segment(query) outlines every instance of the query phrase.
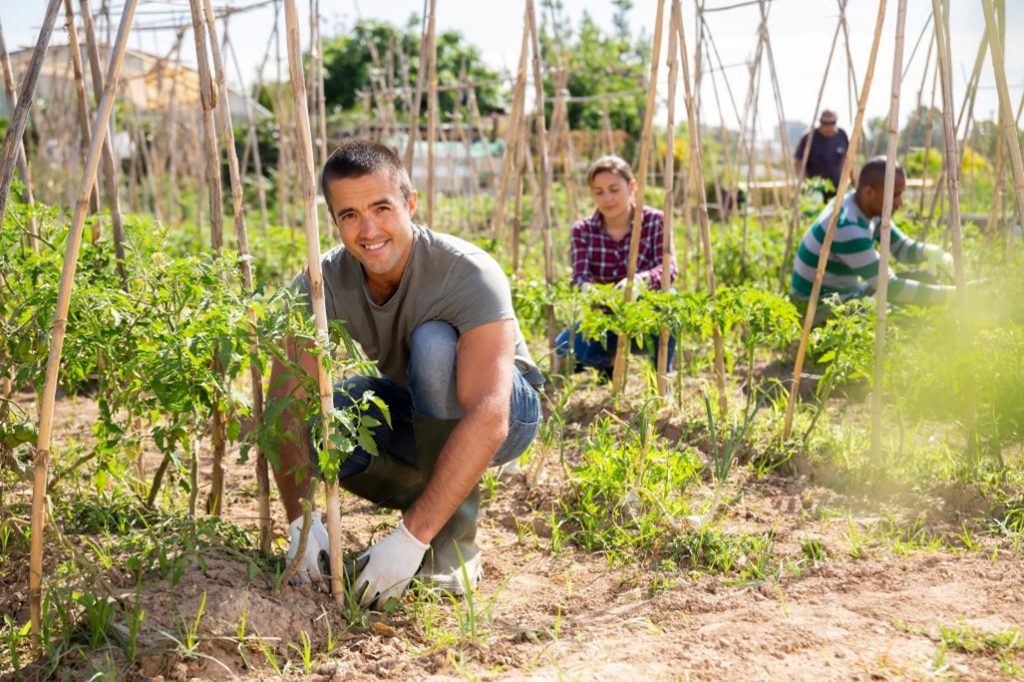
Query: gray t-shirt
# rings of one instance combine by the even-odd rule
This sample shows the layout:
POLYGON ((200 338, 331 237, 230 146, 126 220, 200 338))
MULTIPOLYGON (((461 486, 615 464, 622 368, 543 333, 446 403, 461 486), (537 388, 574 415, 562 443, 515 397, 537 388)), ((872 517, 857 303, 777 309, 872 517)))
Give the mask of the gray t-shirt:
MULTIPOLYGON (((515 364, 530 384, 539 387, 544 383, 543 376, 531 357, 515 316, 507 278, 496 261, 481 248, 453 236, 435 232, 419 225, 413 225, 412 250, 398 289, 386 303, 379 305, 373 302, 366 287, 361 264, 340 245, 323 255, 322 262, 327 320, 341 320, 350 336, 359 343, 367 357, 376 362, 382 374, 404 387, 408 387, 407 367, 412 332, 425 321, 440 320, 450 323, 460 334, 487 323, 502 320, 514 320, 516 333, 515 364)), ((308 272, 304 271, 294 279, 293 286, 308 296, 310 288, 308 272)))

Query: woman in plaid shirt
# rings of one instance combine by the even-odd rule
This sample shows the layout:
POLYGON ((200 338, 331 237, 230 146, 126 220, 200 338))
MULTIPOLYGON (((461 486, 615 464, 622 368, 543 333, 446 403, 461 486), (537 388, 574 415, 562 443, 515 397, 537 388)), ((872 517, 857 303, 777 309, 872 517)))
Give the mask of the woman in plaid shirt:
MULTIPOLYGON (((571 232, 572 282, 583 290, 593 284, 614 284, 620 287, 625 286, 636 196, 637 183, 628 164, 620 157, 608 155, 595 160, 588 169, 587 182, 597 209, 593 215, 574 224, 571 232)), ((664 217, 662 211, 642 205, 641 233, 634 285, 658 289, 662 286, 662 257, 664 217)), ((577 333, 574 345, 577 372, 586 367, 593 367, 606 376, 610 376, 617 340, 612 333, 604 339, 587 340, 577 333)), ((559 357, 568 355, 569 330, 564 330, 555 342, 559 357)), ((674 251, 670 251, 671 281, 678 274, 674 251)), ((675 346, 672 339, 669 350, 670 363, 675 346)), ((634 352, 639 350, 634 344, 634 352)))

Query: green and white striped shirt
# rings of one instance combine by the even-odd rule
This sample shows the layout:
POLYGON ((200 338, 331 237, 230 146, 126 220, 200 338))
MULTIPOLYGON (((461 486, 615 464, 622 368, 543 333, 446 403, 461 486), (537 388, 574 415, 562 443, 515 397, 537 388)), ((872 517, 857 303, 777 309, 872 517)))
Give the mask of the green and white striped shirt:
MULTIPOLYGON (((850 191, 842 201, 835 236, 829 253, 822 284, 821 298, 837 293, 842 301, 874 292, 877 282, 880 256, 876 248, 881 236, 880 219, 868 220, 860 210, 855 200, 855 191, 850 191)), ((835 205, 835 198, 824 209, 804 236, 794 259, 791 281, 791 296, 796 300, 807 301, 810 296, 823 242, 835 205)), ((929 284, 897 276, 890 269, 887 296, 889 302, 909 304, 935 304, 944 302, 955 292, 955 287, 929 284)), ((920 263, 925 260, 924 243, 913 240, 892 225, 890 251, 893 258, 904 263, 920 263)))

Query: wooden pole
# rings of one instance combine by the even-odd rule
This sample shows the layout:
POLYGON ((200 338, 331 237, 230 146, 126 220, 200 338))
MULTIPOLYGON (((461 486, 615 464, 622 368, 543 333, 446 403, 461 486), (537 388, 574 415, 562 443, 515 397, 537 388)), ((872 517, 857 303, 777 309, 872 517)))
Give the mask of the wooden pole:
POLYGON ((508 192, 509 181, 514 171, 511 167, 510 156, 516 147, 520 130, 520 120, 523 116, 525 101, 527 59, 530 45, 529 41, 530 31, 528 19, 524 13, 524 27, 521 42, 521 48, 515 81, 512 107, 509 119, 505 151, 492 219, 492 238, 497 241, 501 239, 504 225, 506 196, 508 192))
POLYGON ((92 139, 79 187, 63 265, 42 393, 40 397, 38 438, 35 456, 31 522, 29 585, 30 614, 32 635, 37 648, 41 646, 43 543, 46 503, 46 487, 55 397, 61 357, 71 293, 89 200, 99 161, 101 147, 107 131, 128 38, 137 0, 125 0, 121 21, 105 84, 92 129, 92 139))
MULTIPOLYGON (((811 330, 813 324, 831 244, 834 238, 840 212, 838 203, 833 211, 821 250, 813 284, 804 319, 804 324, 795 362, 783 430, 783 440, 787 440, 790 436, 800 380, 811 330)), ((836 196, 836 201, 841 202, 848 187, 862 135, 864 113, 874 72, 875 64, 885 16, 886 0, 880 0, 876 20, 873 39, 863 86, 859 95, 857 113, 836 196)))
MULTIPOLYGON (((658 0, 655 20, 652 53, 639 154, 639 161, 636 176, 637 185, 635 205, 631 217, 632 222, 626 279, 623 296, 627 305, 634 300, 634 279, 636 272, 643 218, 643 209, 651 144, 653 115, 656 104, 657 83, 660 55, 664 6, 664 0, 658 0)), ((613 367, 612 393, 617 396, 624 386, 626 357, 630 350, 631 340, 626 334, 620 333, 618 337, 613 367)))
MULTIPOLYGON (((17 107, 18 100, 8 53, 3 35, 2 27, 0 27, 0 67, 3 71, 4 85, 9 105, 9 110, 13 112, 17 107)), ((31 173, 24 146, 24 138, 20 137, 16 142, 17 146, 17 157, 16 161, 24 186, 22 197, 24 203, 30 206, 34 204, 31 173)), ((38 251, 38 226, 34 211, 30 215, 30 233, 29 242, 34 251, 38 251)), ((2 225, 3 214, 0 210, 0 225, 2 225)))
POLYGON ((831 65, 843 20, 842 14, 845 10, 845 2, 841 6, 841 16, 834 33, 822 80, 819 89, 810 126, 800 161, 799 169, 795 179, 795 188, 792 198, 790 209, 790 217, 784 254, 780 274, 780 278, 784 289, 791 266, 789 262, 793 247, 793 237, 797 223, 800 219, 799 202, 802 192, 802 185, 805 178, 807 165, 814 136, 815 124, 818 118, 824 90, 827 83, 831 65))
MULTIPOLYGON (((125 252, 123 227, 118 188, 118 174, 112 146, 113 127, 112 122, 103 142, 101 162, 102 168, 101 178, 104 186, 104 191, 111 214, 112 235, 115 249, 116 267, 123 290, 128 291, 127 274, 124 268, 125 252)), ((81 0, 80 4, 83 26, 86 34, 87 50, 89 57, 95 98, 98 102, 105 88, 105 84, 91 11, 88 0, 81 0)), ((115 91, 119 84, 114 82, 115 91)))
MULTIPOLYGON (((252 147, 252 154, 258 202, 262 232, 266 233, 269 223, 263 169, 257 133, 257 122, 250 98, 246 96, 245 101, 246 105, 249 143, 252 147)), ((227 40, 227 28, 225 25, 225 41, 230 52, 239 84, 244 82, 240 64, 232 42, 227 40)), ((257 81, 258 87, 262 90, 263 78, 263 69, 269 57, 270 44, 268 40, 268 45, 261 64, 257 81)), ((246 172, 248 166, 243 164, 242 173, 246 172)), ((275 12, 278 5, 275 4, 275 12)))
MULTIPOLYGON (((953 121, 954 106, 952 96, 952 64, 949 40, 949 17, 945 14, 939 0, 932 0, 937 52, 937 66, 939 70, 943 107, 943 128, 945 147, 945 173, 949 202, 948 226, 951 243, 960 312, 961 350, 966 351, 971 343, 968 306, 963 260, 959 195, 959 184, 960 162, 956 147, 957 139, 953 121)), ((973 388, 969 385, 967 399, 969 404, 968 427, 968 456, 973 459, 977 449, 975 425, 975 405, 973 388)))
POLYGON ((24 149, 22 145, 30 108, 33 100, 36 86, 43 64, 57 14, 62 0, 50 0, 45 13, 39 35, 23 81, 20 94, 17 98, 8 125, 2 149, 0 149, 0 225, 2 225, 6 212, 6 204, 19 152, 24 149))
MULTIPOLYGON (((413 166, 415 154, 415 146, 419 131, 419 114, 426 75, 426 67, 428 44, 427 46, 428 17, 424 16, 421 31, 421 42, 415 93, 409 113, 410 117, 408 138, 404 161, 410 175, 413 176, 413 166)), ((428 0, 424 0, 424 11, 428 8, 428 0)))
POLYGON ((981 0, 985 18, 999 101, 1001 126, 1005 144, 1008 154, 1014 182, 1014 192, 1019 220, 1024 220, 1024 165, 1017 133, 1017 129, 1008 90, 1005 68, 1003 44, 997 28, 994 13, 992 0, 981 0))
MULTIPOLYGON (((671 272, 674 234, 673 229, 674 199, 674 148, 675 103, 678 72, 677 54, 678 46, 678 28, 675 12, 670 15, 667 58, 667 97, 666 148, 663 177, 664 189, 664 217, 662 259, 662 291, 667 293, 671 287, 671 272)), ((660 330, 656 370, 659 394, 665 396, 669 393, 670 387, 667 376, 668 366, 668 349, 670 338, 668 326, 663 323, 660 330)))
MULTIPOLYGON (((70 53, 74 80, 75 95, 78 114, 81 129, 82 143, 81 148, 83 165, 91 138, 89 128, 91 124, 84 84, 84 75, 81 60, 81 55, 75 23, 71 0, 64 0, 65 18, 65 28, 69 39, 68 49, 70 53)), ((93 221, 91 235, 93 242, 98 241, 101 235, 100 225, 99 221, 93 221)), ((98 196, 94 185, 90 201, 90 212, 98 212, 98 196)))
MULTIPOLYGON (((235 145, 224 66, 218 40, 215 19, 211 0, 203 0, 203 4, 219 98, 222 106, 218 107, 222 138, 227 156, 231 189, 233 218, 240 263, 243 296, 248 296, 253 290, 253 278, 244 212, 242 180, 235 145)), ((260 550, 268 554, 271 549, 271 520, 269 470, 267 460, 261 448, 257 446, 256 468, 260 538, 260 550)), ((262 375, 256 362, 250 362, 250 369, 253 422, 260 425, 263 421, 263 394, 262 375)), ((257 352, 257 339, 255 333, 255 312, 248 306, 249 330, 251 335, 250 354, 255 356, 257 352)), ((223 486, 219 494, 211 500, 219 513, 223 490, 223 486)))
POLYGON ((896 174, 896 157, 898 153, 900 94, 902 78, 905 21, 906 17, 906 0, 898 0, 890 105, 888 117, 888 135, 882 211, 880 227, 880 258, 876 297, 875 361, 871 411, 872 422, 871 449, 872 460, 876 465, 882 462, 883 405, 884 389, 884 364, 890 243, 896 174))
MULTIPOLYGON (((293 101, 300 143, 297 147, 300 156, 299 165, 305 220, 307 262, 311 291, 311 303, 316 323, 318 343, 323 350, 328 346, 327 320, 320 257, 318 218, 316 204, 316 178, 313 166, 313 151, 306 99, 306 88, 303 77, 297 12, 294 0, 284 0, 289 74, 293 101)), ((330 541, 331 590, 335 601, 340 604, 344 597, 339 486, 336 479, 327 481, 327 525, 330 541)), ((328 442, 331 424, 330 416, 333 410, 333 389, 329 373, 322 363, 318 362, 317 380, 321 409, 322 439, 328 442)))
MULTIPOLYGON (((223 247, 223 211, 221 183, 220 157, 213 110, 218 106, 218 98, 211 75, 206 43, 207 39, 206 18, 200 5, 200 0, 190 0, 190 5, 199 79, 200 99, 203 115, 203 124, 206 179, 208 185, 210 202, 211 246, 215 253, 219 254, 223 247)), ((212 466, 211 477, 211 487, 206 506, 207 512, 212 515, 219 515, 222 507, 224 484, 223 458, 226 450, 224 417, 215 400, 211 415, 212 466)), ((215 354, 213 361, 214 373, 224 372, 215 354)), ((233 134, 226 142, 233 148, 233 134)), ((226 107, 228 102, 222 102, 221 106, 226 107)))
MULTIPOLYGON (((539 43, 539 36, 533 0, 527 0, 526 11, 532 49, 532 61, 535 90, 536 125, 538 144, 540 184, 540 225, 543 244, 544 270, 546 287, 549 292, 554 283, 554 270, 551 229, 550 187, 552 183, 552 170, 549 155, 545 116, 543 81, 543 73, 539 43)), ((553 349, 557 332, 553 304, 547 304, 547 332, 549 349, 553 349)), ((556 360, 556 354, 550 353, 553 370, 556 360)))
POLYGON ((429 0, 429 14, 427 34, 427 46, 425 51, 428 61, 428 93, 427 188, 427 224, 434 229, 435 188, 435 148, 437 132, 437 113, 438 115, 436 52, 436 0, 429 0))
MULTIPOLYGON (((690 153, 698 208, 697 214, 703 250, 705 279, 709 295, 714 300, 716 289, 713 265, 710 231, 710 221, 708 215, 706 194, 703 190, 704 185, 701 148, 696 112, 691 88, 685 34, 679 0, 673 0, 672 10, 678 30, 680 57, 689 130, 690 153)), ((724 344, 718 323, 713 323, 712 328, 714 351, 714 360, 719 406, 723 415, 728 411, 728 399, 726 391, 724 349, 724 344)))

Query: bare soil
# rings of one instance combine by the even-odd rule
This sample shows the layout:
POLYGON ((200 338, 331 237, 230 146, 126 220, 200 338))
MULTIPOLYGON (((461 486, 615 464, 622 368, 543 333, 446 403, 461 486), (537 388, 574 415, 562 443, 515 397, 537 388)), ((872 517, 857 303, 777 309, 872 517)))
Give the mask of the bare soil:
MULTIPOLYGON (((971 491, 902 495, 882 501, 840 494, 808 477, 773 475, 757 479, 743 469, 735 473, 735 494, 718 515, 717 526, 726 531, 772 533, 776 553, 791 560, 789 568, 766 582, 740 582, 734 577, 678 572, 669 576, 644 562, 614 567, 605 558, 567 545, 552 553, 550 521, 560 495, 561 470, 555 453, 541 452, 538 463, 503 479, 495 496, 486 503, 480 537, 485 559, 484 577, 473 605, 480 620, 478 637, 459 635, 468 604, 410 602, 393 614, 377 614, 349 629, 331 598, 312 587, 285 587, 276 594, 266 574, 252 575, 247 562, 227 551, 212 550, 203 569, 192 565, 173 587, 167 579, 143 581, 140 602, 146 616, 140 638, 141 660, 133 665, 115 658, 115 668, 128 679, 268 679, 278 677, 265 649, 287 676, 316 680, 438 679, 877 680, 943 677, 975 680, 1004 679, 1024 668, 1020 650, 1005 655, 986 647, 972 653, 942 644, 940 628, 962 626, 990 634, 1024 626, 1024 558, 1006 541, 978 535, 976 548, 908 549, 876 539, 855 542, 883 517, 925 523, 932 532, 953 534, 965 519, 982 511, 971 491), (186 657, 179 643, 206 596, 196 653, 186 657), (809 538, 819 542, 827 558, 815 565, 803 559, 801 543, 809 538), (303 671, 301 631, 309 635, 313 661, 308 672, 303 671), (239 643, 239 623, 245 618, 246 642, 239 643)), ((399 517, 348 497, 343 518, 345 543, 355 552, 390 529, 399 517)), ((224 516, 242 525, 256 526, 255 478, 251 465, 238 465, 230 458, 224 516)), ((54 428, 62 443, 88 439, 97 408, 90 400, 61 400, 54 428)), ((23 620, 27 615, 27 560, 0 574, 0 612, 23 620)), ((580 398, 576 410, 584 421, 603 409, 592 393, 580 398)), ((59 677, 90 677, 81 659, 55 672, 59 677)), ((283 554, 287 524, 276 502, 274 528, 283 554)), ((122 599, 134 600, 134 584, 121 584, 122 599)), ((158 460, 147 458, 150 475, 158 460)), ((48 536, 48 551, 58 551, 48 536)))

